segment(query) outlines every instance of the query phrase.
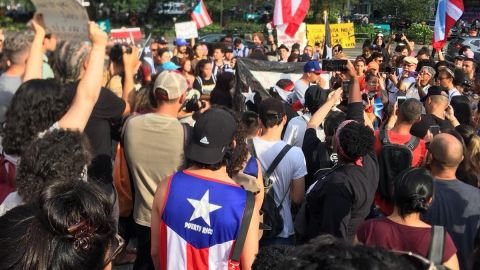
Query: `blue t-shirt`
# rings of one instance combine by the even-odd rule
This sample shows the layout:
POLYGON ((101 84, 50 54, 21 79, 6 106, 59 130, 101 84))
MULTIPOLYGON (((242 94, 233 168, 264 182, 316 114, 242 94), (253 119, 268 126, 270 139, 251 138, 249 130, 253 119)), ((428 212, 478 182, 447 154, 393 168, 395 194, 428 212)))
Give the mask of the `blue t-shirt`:
POLYGON ((457 254, 461 269, 470 269, 468 266, 469 259, 473 251, 474 240, 478 229, 480 225, 480 189, 474 187, 455 179, 456 180, 435 180, 434 185, 435 191, 432 204, 426 214, 422 214, 422 220, 432 225, 439 225, 444 226, 452 238, 458 251, 457 254))

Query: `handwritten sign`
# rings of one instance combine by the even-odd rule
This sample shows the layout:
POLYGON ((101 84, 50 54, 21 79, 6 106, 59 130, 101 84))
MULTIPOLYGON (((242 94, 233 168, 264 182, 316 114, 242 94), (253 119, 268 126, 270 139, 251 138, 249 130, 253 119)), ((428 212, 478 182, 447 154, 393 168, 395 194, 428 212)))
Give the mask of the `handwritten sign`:
POLYGON ((118 43, 127 44, 132 44, 133 40, 133 44, 141 42, 142 36, 141 29, 139 28, 121 28, 119 29, 112 29, 111 32, 111 39, 118 43))
POLYGON ((195 22, 191 21, 186 22, 176 23, 175 26, 176 38, 183 39, 187 39, 196 38, 198 37, 198 33, 197 28, 195 22))
POLYGON ((88 22, 89 20, 88 15, 84 7, 82 7, 80 3, 75 0, 32 0, 32 2, 35 6, 37 12, 42 13, 47 31, 51 32, 61 39, 70 40, 88 40, 88 22))
MULTIPOLYGON (((337 44, 341 44, 343 48, 355 48, 355 38, 354 27, 353 23, 343 23, 339 24, 330 24, 332 46, 337 44)), ((323 43, 325 35, 325 24, 310 24, 307 27, 307 31, 308 41, 311 45, 317 42, 323 43)))
POLYGON ((300 44, 301 51, 307 45, 308 41, 306 35, 306 31, 307 29, 305 23, 302 23, 298 29, 294 37, 291 37, 285 34, 285 30, 287 25, 278 25, 277 28, 277 35, 278 43, 279 45, 283 44, 284 45, 291 50, 293 44, 298 43, 300 44))

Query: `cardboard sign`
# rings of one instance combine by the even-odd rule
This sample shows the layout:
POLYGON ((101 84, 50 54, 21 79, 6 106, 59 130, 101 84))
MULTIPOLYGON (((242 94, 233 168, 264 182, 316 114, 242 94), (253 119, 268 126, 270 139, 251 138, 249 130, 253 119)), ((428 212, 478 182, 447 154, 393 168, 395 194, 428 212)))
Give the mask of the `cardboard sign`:
MULTIPOLYGON (((354 27, 353 23, 343 23, 339 24, 330 24, 332 46, 337 44, 341 44, 343 48, 355 48, 355 36, 354 27)), ((307 27, 308 40, 310 44, 314 44, 317 42, 323 43, 325 35, 325 24, 309 24, 307 27)))
POLYGON ((196 38, 198 37, 198 33, 196 24, 192 21, 190 21, 186 22, 176 23, 175 26, 176 38, 183 39, 187 39, 196 38))
POLYGON ((112 29, 111 32, 111 39, 115 41, 116 43, 129 44, 133 44, 141 42, 142 36, 141 29, 139 28, 122 28, 118 29, 112 29))
POLYGON ((302 23, 298 29, 294 37, 291 37, 285 34, 285 30, 287 26, 288 25, 279 25, 276 27, 277 31, 277 35, 278 43, 279 47, 282 43, 283 44, 291 50, 292 45, 296 43, 300 43, 300 52, 303 53, 303 49, 308 43, 308 41, 306 35, 306 27, 305 23, 302 23))
POLYGON ((75 0, 32 0, 32 2, 35 6, 37 12, 42 13, 47 31, 50 31, 61 39, 68 40, 88 40, 88 22, 89 20, 88 15, 84 7, 82 7, 80 3, 75 0))

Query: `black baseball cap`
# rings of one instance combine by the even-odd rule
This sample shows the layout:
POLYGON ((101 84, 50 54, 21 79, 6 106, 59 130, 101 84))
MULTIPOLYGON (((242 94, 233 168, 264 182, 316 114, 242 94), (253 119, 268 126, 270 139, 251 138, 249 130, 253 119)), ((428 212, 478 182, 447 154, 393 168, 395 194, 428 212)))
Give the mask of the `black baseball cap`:
POLYGON ((212 165, 221 162, 234 137, 236 130, 236 122, 233 116, 228 112, 222 109, 216 108, 212 108, 200 115, 194 126, 193 130, 192 139, 185 152, 187 159, 204 164, 212 165))
POLYGON ((280 118, 284 116, 285 114, 285 109, 281 101, 277 99, 273 98, 267 98, 260 103, 259 108, 259 117, 261 118, 280 117, 280 118))
POLYGON ((160 37, 156 37, 154 41, 157 43, 162 44, 168 44, 168 43, 164 37, 162 36, 158 36, 160 37))
POLYGON ((449 96, 448 91, 449 90, 444 87, 438 86, 431 86, 428 90, 428 94, 420 100, 423 102, 425 102, 426 101, 428 97, 437 95, 446 97, 448 98, 449 96))
POLYGON ((304 104, 309 110, 311 114, 312 114, 325 103, 328 98, 329 90, 324 90, 317 85, 312 85, 306 90, 305 95, 305 104, 304 104))
POLYGON ((288 46, 287 48, 284 44, 281 44, 277 49, 277 50, 284 49, 288 52, 289 52, 288 46))

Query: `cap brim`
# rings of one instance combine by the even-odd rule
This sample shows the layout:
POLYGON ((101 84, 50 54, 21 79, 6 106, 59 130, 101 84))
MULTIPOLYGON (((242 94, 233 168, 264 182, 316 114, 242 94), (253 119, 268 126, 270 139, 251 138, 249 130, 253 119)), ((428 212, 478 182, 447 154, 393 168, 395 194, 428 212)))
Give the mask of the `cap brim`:
POLYGON ((204 147, 192 142, 187 147, 185 153, 186 158, 193 161, 199 162, 199 163, 212 165, 221 162, 224 157, 225 153, 225 147, 218 148, 204 147))

